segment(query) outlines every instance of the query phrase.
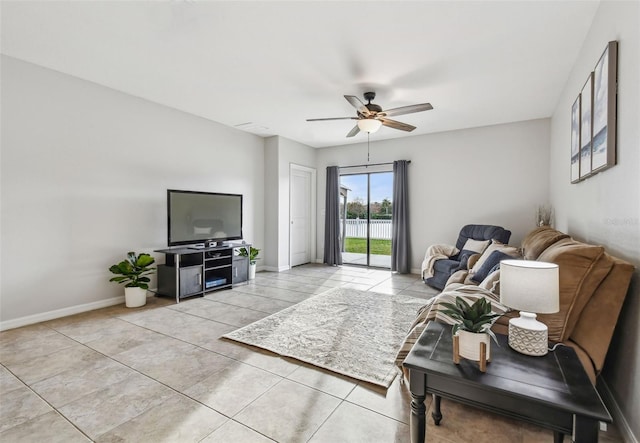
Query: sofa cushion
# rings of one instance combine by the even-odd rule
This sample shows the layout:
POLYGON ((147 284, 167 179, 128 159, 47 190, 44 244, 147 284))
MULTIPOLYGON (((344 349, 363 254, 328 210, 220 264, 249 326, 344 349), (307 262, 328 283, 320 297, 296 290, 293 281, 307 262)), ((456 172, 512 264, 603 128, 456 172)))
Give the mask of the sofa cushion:
MULTIPOLYGON (((472 267, 471 272, 473 273, 477 273, 483 265, 489 258, 493 252, 498 251, 503 253, 509 255, 509 258, 515 258, 519 257, 519 253, 518 248, 500 243, 500 242, 495 241, 490 245, 489 245, 472 267)), ((481 281, 482 279, 477 280, 481 281)))
POLYGON ((435 261, 434 266, 434 271, 439 272, 444 272, 448 276, 458 268, 460 264, 460 262, 456 260, 446 259, 443 259, 435 261))
POLYGON ((554 314, 541 314, 537 317, 549 327, 549 340, 561 342, 567 339, 571 334, 585 306, 597 287, 609 272, 613 264, 611 260, 604 256, 604 248, 600 246, 588 245, 569 238, 565 238, 548 247, 538 258, 539 261, 555 263, 559 265, 559 312, 554 314))
POLYGON ((605 257, 612 260, 613 265, 608 275, 600 284, 583 310, 571 336, 571 340, 581 347, 589 354, 597 374, 602 370, 607 352, 615 327, 621 309, 634 271, 634 266, 627 262, 611 256, 605 253, 605 257))
POLYGON ((544 226, 534 230, 526 236, 522 243, 523 255, 525 260, 537 260, 540 254, 553 244, 563 239, 571 237, 569 235, 556 230, 548 226, 544 226))
MULTIPOLYGON (((471 279, 477 283, 481 283, 491 272, 495 267, 499 265, 500 261, 513 258, 513 256, 499 250, 494 250, 489 256, 475 272, 472 272, 471 279)), ((473 267, 476 269, 477 264, 473 267)))

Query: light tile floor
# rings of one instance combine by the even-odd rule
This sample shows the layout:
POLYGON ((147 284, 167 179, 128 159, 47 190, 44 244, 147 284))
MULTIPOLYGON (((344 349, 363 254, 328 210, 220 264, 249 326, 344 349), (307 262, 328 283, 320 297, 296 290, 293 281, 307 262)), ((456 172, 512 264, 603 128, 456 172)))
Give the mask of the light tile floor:
MULTIPOLYGON (((398 378, 387 391, 287 359, 220 339, 221 335, 334 287, 347 287, 430 299, 436 292, 414 276, 392 275, 389 271, 343 266, 304 265, 281 273, 261 273, 249 284, 175 304, 171 299, 151 297, 145 307, 134 309, 116 306, 0 333, 0 441, 5 442, 227 442, 409 442, 410 394, 398 378)), ((428 426, 429 442, 553 442, 552 432, 444 400, 441 407, 445 416, 440 427, 428 426)), ((601 442, 622 441, 610 426, 610 432, 601 433, 601 442)))

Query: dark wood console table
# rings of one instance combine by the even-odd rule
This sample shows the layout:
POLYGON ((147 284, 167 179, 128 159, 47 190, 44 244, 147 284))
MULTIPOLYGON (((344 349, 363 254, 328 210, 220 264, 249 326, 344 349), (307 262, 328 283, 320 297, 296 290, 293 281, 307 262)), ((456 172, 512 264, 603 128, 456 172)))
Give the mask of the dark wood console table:
POLYGON ((175 298, 177 304, 184 298, 204 295, 209 292, 230 287, 248 281, 250 244, 229 242, 223 245, 203 248, 185 247, 162 249, 154 251, 165 255, 165 264, 160 264, 157 269, 158 279, 157 295, 175 298), (238 251, 242 249, 246 250, 246 256, 238 256, 238 251))
POLYGON ((426 441, 425 397, 427 393, 434 395, 434 410, 432 414, 435 424, 439 425, 442 415, 440 409, 440 398, 443 397, 553 430, 555 442, 562 442, 565 435, 571 435, 574 441, 580 443, 597 442, 599 421, 611 423, 611 417, 572 348, 561 345, 544 357, 533 357, 521 354, 508 347, 507 336, 497 335, 500 347, 491 342, 491 360, 485 373, 480 372, 477 363, 463 359, 459 365, 453 364, 451 326, 431 321, 403 363, 409 371, 410 389, 412 397, 411 410, 411 443, 422 443, 426 441))

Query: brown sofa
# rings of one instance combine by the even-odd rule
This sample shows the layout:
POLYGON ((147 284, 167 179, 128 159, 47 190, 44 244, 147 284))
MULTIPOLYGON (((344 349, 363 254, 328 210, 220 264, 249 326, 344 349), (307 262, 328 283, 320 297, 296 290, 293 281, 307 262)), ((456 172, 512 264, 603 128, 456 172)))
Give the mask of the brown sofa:
MULTIPOLYGON (((551 262, 559 264, 560 290, 560 312, 553 314, 540 314, 537 318, 549 327, 549 340, 563 343, 574 348, 593 383, 602 369, 607 352, 630 282, 634 268, 631 264, 606 253, 602 246, 590 245, 574 240, 568 235, 547 226, 536 229, 527 235, 522 244, 524 259, 551 262)), ((515 310, 498 319, 493 328, 495 332, 506 334, 508 329, 508 319, 520 315, 515 310)))

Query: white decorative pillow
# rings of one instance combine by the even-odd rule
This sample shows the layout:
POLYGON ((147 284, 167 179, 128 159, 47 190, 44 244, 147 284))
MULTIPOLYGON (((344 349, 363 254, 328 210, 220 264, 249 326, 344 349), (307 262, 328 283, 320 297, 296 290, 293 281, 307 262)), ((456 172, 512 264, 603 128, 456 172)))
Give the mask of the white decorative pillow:
POLYGON ((480 241, 472 239, 468 239, 462 249, 462 250, 473 251, 477 253, 482 254, 484 250, 489 246, 490 240, 482 241, 480 241))
POLYGON ((511 246, 506 245, 501 243, 494 240, 493 243, 486 248, 479 259, 476 261, 471 270, 471 274, 477 272, 486 260, 487 260, 493 251, 498 251, 516 258, 519 256, 518 248, 511 246))

